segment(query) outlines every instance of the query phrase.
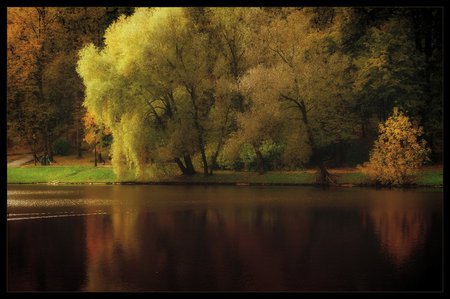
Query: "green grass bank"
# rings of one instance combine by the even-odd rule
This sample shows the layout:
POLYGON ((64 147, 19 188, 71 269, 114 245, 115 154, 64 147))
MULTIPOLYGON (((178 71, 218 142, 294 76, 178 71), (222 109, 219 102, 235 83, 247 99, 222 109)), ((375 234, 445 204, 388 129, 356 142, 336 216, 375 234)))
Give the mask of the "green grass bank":
MULTIPOLYGON (((7 184, 51 183, 86 184, 93 183, 135 183, 130 181, 118 181, 111 167, 75 166, 38 166, 34 167, 11 167, 7 168, 7 184)), ((180 176, 170 176, 137 183, 170 184, 243 184, 268 185, 272 184, 277 185, 312 185, 315 181, 315 171, 307 170, 305 171, 276 171, 268 172, 262 175, 252 172, 216 171, 213 176, 205 177, 201 174, 186 177, 180 176)), ((416 186, 439 187, 443 186, 443 168, 430 168, 420 170, 417 175, 416 182, 416 186)), ((332 172, 330 172, 336 175, 337 183, 344 186, 363 185, 369 185, 369 181, 365 175, 357 171, 332 172)))

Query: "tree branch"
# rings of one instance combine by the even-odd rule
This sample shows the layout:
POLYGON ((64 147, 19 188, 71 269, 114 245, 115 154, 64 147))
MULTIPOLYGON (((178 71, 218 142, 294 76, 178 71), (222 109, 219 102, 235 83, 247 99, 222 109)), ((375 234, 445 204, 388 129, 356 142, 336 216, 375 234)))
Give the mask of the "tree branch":
POLYGON ((273 48, 268 44, 269 49, 271 50, 280 56, 280 57, 289 67, 293 68, 292 63, 289 62, 285 56, 284 53, 281 52, 281 50, 278 50, 273 48))
POLYGON ((294 103, 297 108, 304 109, 304 104, 301 103, 297 100, 283 94, 280 94, 282 98, 290 102, 294 103))

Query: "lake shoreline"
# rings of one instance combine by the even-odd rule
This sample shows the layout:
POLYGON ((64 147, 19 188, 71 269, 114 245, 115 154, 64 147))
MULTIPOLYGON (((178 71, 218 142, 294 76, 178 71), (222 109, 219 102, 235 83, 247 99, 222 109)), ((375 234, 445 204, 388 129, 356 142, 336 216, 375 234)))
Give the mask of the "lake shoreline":
POLYGON ((390 189, 406 189, 429 188, 443 188, 443 185, 422 185, 414 184, 402 186, 378 186, 375 184, 350 184, 348 183, 325 186, 314 183, 259 183, 251 182, 253 183, 231 182, 183 182, 171 181, 153 182, 148 182, 30 182, 21 182, 7 183, 7 185, 145 185, 168 186, 235 186, 239 187, 244 186, 284 186, 291 187, 289 186, 306 187, 337 187, 350 188, 354 187, 363 188, 390 189))
MULTIPOLYGON (((200 173, 190 176, 167 176, 155 179, 135 180, 130 177, 124 177, 121 181, 117 179, 111 167, 73 166, 39 166, 35 167, 7 167, 7 184, 14 184, 81 185, 170 185, 219 185, 242 186, 322 186, 315 182, 315 174, 314 170, 282 171, 269 171, 263 174, 252 172, 217 171, 211 176, 205 177, 200 173)), ((362 173, 356 169, 333 169, 329 172, 335 176, 338 187, 360 187, 381 188, 372 182, 362 173)), ((419 188, 424 187, 443 188, 443 168, 425 168, 419 170, 414 184, 402 186, 387 186, 382 188, 419 188)))

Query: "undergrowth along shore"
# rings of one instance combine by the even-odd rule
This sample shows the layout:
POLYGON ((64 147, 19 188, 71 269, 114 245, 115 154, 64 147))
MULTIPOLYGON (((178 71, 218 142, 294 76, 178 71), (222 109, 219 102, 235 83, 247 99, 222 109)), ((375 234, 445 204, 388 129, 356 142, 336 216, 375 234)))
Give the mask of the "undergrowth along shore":
MULTIPOLYGON (((11 167, 7 168, 7 184, 28 184, 39 183, 62 184, 91 184, 96 183, 109 184, 211 184, 254 185, 315 185, 315 172, 310 170, 300 171, 270 171, 261 175, 253 172, 217 171, 212 176, 204 177, 201 173, 190 176, 167 176, 146 181, 138 181, 126 179, 118 181, 111 167, 75 166, 56 166, 52 167, 44 166, 39 166, 35 167, 11 167)), ((443 187, 443 168, 436 169, 432 169, 422 169, 418 171, 414 186, 423 187, 443 187)), ((358 171, 349 171, 336 173, 330 170, 336 177, 338 185, 345 186, 370 186, 372 185, 366 176, 362 173, 358 171)))

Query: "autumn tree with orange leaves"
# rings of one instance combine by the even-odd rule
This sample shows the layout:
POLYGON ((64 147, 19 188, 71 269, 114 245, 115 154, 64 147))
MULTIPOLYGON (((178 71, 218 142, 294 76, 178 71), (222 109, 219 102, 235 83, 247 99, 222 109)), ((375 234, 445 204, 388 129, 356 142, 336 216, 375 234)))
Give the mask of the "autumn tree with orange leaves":
POLYGON ((370 154, 370 161, 364 165, 363 170, 371 178, 378 183, 384 185, 401 185, 413 183, 414 172, 426 162, 431 151, 427 146, 425 140, 421 139, 423 132, 423 128, 413 124, 406 115, 395 107, 392 116, 387 119, 386 122, 379 125, 379 137, 375 142, 374 147, 370 154))
POLYGON ((93 116, 87 111, 83 118, 83 121, 85 129, 85 134, 84 141, 89 144, 92 149, 94 153, 94 166, 97 166, 98 157, 97 153, 99 153, 101 158, 102 152, 109 149, 111 142, 112 137, 111 132, 108 128, 101 124, 97 124, 93 116))
POLYGON ((84 89, 81 79, 76 72, 76 62, 78 58, 78 50, 86 44, 92 42, 98 46, 103 46, 103 33, 111 22, 119 15, 123 13, 129 14, 133 10, 129 8, 105 7, 97 7, 93 8, 81 7, 64 8, 58 7, 9 7, 7 11, 7 106, 8 118, 7 125, 9 141, 16 141, 17 144, 26 143, 36 158, 40 155, 47 153, 52 160, 53 143, 59 138, 69 136, 76 150, 78 157, 82 157, 83 123, 82 119, 85 111, 82 105, 84 97, 84 89))

